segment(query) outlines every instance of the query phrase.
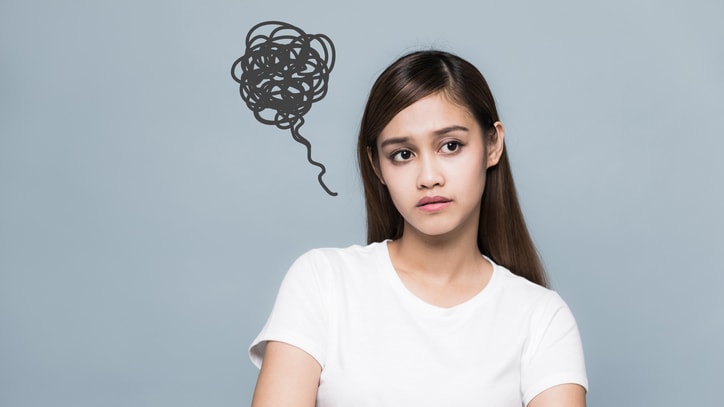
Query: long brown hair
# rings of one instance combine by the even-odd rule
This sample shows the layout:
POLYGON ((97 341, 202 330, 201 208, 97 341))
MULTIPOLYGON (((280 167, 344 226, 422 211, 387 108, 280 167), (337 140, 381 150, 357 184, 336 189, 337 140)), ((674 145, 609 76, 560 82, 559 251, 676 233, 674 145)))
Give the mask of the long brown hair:
MULTIPOLYGON (((496 137, 495 123, 499 118, 492 94, 484 77, 472 64, 457 56, 441 51, 418 51, 399 58, 381 74, 372 87, 361 123, 358 144, 358 158, 365 194, 367 217, 367 237, 368 243, 401 238, 405 222, 394 205, 388 190, 377 178, 372 164, 368 158, 368 150, 375 162, 379 159, 376 144, 378 136, 395 115, 418 100, 440 91, 452 101, 468 109, 473 115, 483 131, 486 143, 496 137)), ((481 203, 477 242, 480 252, 518 275, 543 286, 547 286, 547 279, 542 263, 527 229, 519 203, 505 147, 497 165, 488 168, 486 184, 481 203)))

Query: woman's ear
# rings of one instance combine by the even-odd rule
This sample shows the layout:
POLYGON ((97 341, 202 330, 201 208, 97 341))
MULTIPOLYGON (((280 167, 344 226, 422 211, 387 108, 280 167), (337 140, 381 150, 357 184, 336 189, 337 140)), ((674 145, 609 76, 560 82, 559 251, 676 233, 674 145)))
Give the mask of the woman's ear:
POLYGON ((384 180, 380 172, 377 164, 375 159, 374 158, 371 147, 367 147, 367 156, 370 163, 378 179, 381 183, 382 185, 386 185, 385 184, 384 180))
POLYGON ((490 138, 486 147, 487 149, 487 158, 486 167, 489 168, 497 165, 503 152, 504 148, 504 127, 501 121, 496 121, 493 125, 495 132, 490 138))

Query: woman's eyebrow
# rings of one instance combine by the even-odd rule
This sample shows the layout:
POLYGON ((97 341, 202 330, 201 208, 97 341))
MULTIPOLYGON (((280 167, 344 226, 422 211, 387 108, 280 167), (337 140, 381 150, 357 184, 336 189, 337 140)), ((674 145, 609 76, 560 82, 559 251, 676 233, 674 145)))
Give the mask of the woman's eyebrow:
POLYGON ((441 136, 451 132, 458 131, 465 131, 465 132, 469 131, 469 129, 463 126, 459 125, 452 125, 436 131, 435 130, 434 135, 439 136, 441 136))
POLYGON ((380 147, 381 148, 383 148, 388 145, 397 144, 403 144, 408 142, 409 141, 409 137, 397 137, 395 138, 390 138, 385 140, 381 142, 380 147))
MULTIPOLYGON (((463 126, 459 125, 453 125, 434 131, 432 134, 436 137, 443 136, 451 132, 458 131, 464 131, 468 133, 469 129, 463 126)), ((394 137, 385 140, 381 142, 380 147, 381 149, 389 145, 399 144, 403 144, 409 142, 410 138, 408 137, 394 137)))

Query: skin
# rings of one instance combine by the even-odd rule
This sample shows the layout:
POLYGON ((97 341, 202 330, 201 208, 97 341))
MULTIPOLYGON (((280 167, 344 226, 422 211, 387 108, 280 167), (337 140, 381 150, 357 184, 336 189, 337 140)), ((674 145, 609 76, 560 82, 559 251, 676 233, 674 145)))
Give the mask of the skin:
POLYGON ((268 343, 252 400, 252 407, 314 407, 321 374, 321 367, 313 357, 299 348, 285 343, 272 341, 268 343))
MULTIPOLYGON (((492 266, 481 256, 477 246, 477 227, 487 168, 496 165, 503 151, 504 129, 502 123, 495 122, 496 136, 485 145, 481 128, 467 109, 453 103, 441 94, 433 94, 416 102, 396 115, 383 130, 377 141, 378 161, 370 157, 379 179, 389 190, 394 204, 405 220, 402 237, 388 244, 392 263, 400 278, 410 291, 428 303, 443 307, 451 307, 472 298, 486 286, 492 274, 492 266), (445 203, 427 207, 419 205, 421 199, 432 196, 445 197, 445 203)), ((254 407, 277 406, 314 407, 322 367, 307 353, 289 344, 269 342, 252 403, 254 407)), ((585 407, 585 390, 578 384, 563 384, 544 390, 529 403, 528 407, 585 407)))
POLYGON ((495 143, 485 147, 480 126, 468 111, 450 102, 442 94, 435 94, 420 100, 402 111, 391 120, 378 137, 377 144, 380 159, 375 167, 380 181, 386 185, 396 207, 405 220, 402 237, 388 245, 392 262, 401 279, 410 291, 422 299, 434 305, 451 307, 467 300, 484 288, 492 273, 492 267, 479 253, 476 241, 481 198, 485 185, 485 172, 488 167, 496 164, 502 152, 503 138, 502 124, 497 125, 500 131, 495 143), (450 202, 441 210, 429 212, 419 206, 420 199, 432 196, 443 197, 450 202))

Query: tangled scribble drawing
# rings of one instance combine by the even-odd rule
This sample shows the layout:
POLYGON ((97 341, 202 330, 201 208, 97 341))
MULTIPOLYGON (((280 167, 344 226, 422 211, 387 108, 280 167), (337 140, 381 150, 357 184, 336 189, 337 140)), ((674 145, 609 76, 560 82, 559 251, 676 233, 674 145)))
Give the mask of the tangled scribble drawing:
POLYGON ((320 168, 318 179, 319 183, 330 196, 337 196, 323 182, 322 177, 326 171, 324 165, 313 160, 311 154, 311 143, 301 135, 299 130, 304 123, 304 116, 311 108, 312 104, 320 100, 327 94, 329 75, 335 64, 335 51, 332 41, 324 34, 311 35, 292 25, 277 21, 266 21, 256 25, 247 33, 245 54, 234 62, 231 69, 232 78, 239 84, 241 97, 259 122, 276 126, 280 129, 290 129, 294 140, 306 146, 308 162, 320 168))

